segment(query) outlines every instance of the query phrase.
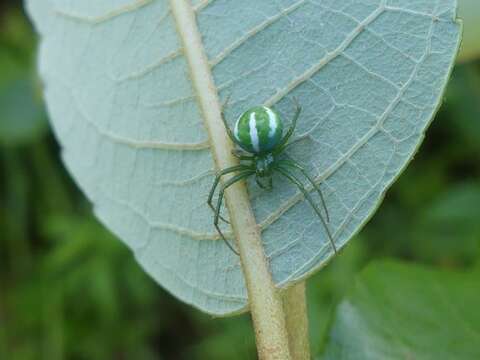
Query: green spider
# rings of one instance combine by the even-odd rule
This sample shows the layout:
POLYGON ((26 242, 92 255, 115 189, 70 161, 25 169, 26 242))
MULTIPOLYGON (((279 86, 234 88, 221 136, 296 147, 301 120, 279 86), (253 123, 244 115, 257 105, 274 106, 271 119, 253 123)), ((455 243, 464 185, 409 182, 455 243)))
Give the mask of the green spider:
POLYGON ((216 177, 208 197, 208 204, 214 213, 214 225, 220 236, 234 253, 239 254, 226 239, 219 226, 219 220, 229 223, 220 213, 225 190, 235 183, 254 175, 256 182, 260 188, 269 190, 273 188, 272 174, 276 172, 298 187, 319 217, 325 229, 334 252, 337 252, 332 235, 328 227, 329 215, 322 192, 308 172, 299 164, 292 160, 281 158, 280 156, 289 144, 287 143, 294 131, 302 109, 295 99, 296 111, 291 125, 283 138, 283 122, 278 113, 271 108, 264 106, 253 107, 242 114, 236 122, 233 133, 229 127, 222 110, 222 117, 228 136, 240 149, 233 150, 233 155, 241 161, 240 165, 234 166, 221 170, 216 177), (297 170, 305 177, 319 194, 326 217, 326 222, 320 210, 303 184, 290 170, 297 170), (229 173, 237 173, 223 184, 220 189, 216 208, 213 204, 213 197, 221 178, 229 173))

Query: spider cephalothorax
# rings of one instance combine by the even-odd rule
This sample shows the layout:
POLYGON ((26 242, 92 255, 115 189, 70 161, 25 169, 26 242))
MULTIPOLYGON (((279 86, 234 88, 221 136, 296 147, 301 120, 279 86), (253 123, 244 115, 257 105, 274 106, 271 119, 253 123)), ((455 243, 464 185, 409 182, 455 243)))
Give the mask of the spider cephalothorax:
POLYGON ((280 157, 287 146, 288 141, 294 132, 297 121, 301 112, 301 108, 297 103, 295 116, 287 133, 283 137, 283 123, 281 118, 274 109, 264 106, 253 107, 242 114, 236 122, 233 133, 228 126, 223 113, 222 116, 229 138, 240 148, 232 151, 242 164, 221 170, 217 175, 209 195, 208 202, 215 214, 214 225, 222 238, 234 253, 239 254, 225 238, 219 226, 219 220, 227 221, 220 214, 224 193, 227 188, 235 183, 254 175, 256 182, 262 189, 272 190, 273 184, 272 176, 275 172, 281 175, 298 187, 317 214, 325 228, 329 240, 336 253, 336 248, 330 231, 327 225, 329 221, 329 214, 321 190, 314 180, 302 166, 296 162, 287 158, 280 157), (296 175, 292 173, 293 169, 302 173, 315 190, 319 194, 326 217, 326 222, 320 210, 313 200, 311 195, 296 175), (222 176, 231 173, 237 173, 225 182, 220 188, 216 208, 213 204, 213 196, 222 176))

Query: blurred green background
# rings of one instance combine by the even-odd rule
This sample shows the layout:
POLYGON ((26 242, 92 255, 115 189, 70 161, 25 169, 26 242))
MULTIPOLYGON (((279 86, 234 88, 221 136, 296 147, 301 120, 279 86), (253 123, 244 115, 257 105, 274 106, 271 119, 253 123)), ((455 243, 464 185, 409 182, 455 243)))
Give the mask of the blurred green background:
MULTIPOLYGON (((177 301, 145 275, 126 248, 95 220, 90 207, 61 164, 59 148, 48 126, 46 113, 41 100, 40 83, 35 73, 35 37, 18 1, 0 2, 0 359, 255 359, 256 350, 249 318, 245 315, 226 319, 213 319, 177 301)), ((480 61, 471 61, 456 67, 446 95, 444 104, 414 161, 389 192, 377 214, 356 239, 325 269, 308 281, 308 292, 312 349, 316 354, 324 347, 336 305, 350 289, 358 272, 375 259, 393 258, 443 269, 469 269, 479 265, 480 247, 480 61)))

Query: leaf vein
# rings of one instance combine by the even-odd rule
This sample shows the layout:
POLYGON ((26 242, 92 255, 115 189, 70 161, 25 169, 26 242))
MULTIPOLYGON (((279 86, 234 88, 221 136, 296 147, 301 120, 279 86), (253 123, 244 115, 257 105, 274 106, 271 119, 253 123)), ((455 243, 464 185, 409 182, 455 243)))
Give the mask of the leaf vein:
POLYGON ((296 78, 284 88, 280 90, 264 103, 269 107, 275 104, 300 85, 309 79, 327 65, 334 59, 343 53, 348 47, 366 27, 377 19, 385 10, 386 0, 382 0, 380 6, 368 16, 365 20, 358 24, 358 26, 354 28, 341 44, 334 50, 330 52, 315 65, 310 68, 305 72, 296 78))
POLYGON ((80 22, 96 25, 103 23, 122 15, 128 13, 133 12, 152 3, 155 0, 137 0, 129 4, 127 4, 112 10, 103 15, 97 16, 87 16, 57 9, 54 9, 54 13, 58 16, 80 22))

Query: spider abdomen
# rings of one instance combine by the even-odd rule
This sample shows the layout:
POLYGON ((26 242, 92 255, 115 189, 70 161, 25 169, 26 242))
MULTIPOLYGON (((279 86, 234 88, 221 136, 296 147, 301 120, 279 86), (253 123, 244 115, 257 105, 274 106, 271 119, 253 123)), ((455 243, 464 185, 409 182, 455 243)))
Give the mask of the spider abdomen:
POLYGON ((279 115, 272 109, 265 106, 260 106, 249 109, 240 116, 235 125, 234 131, 234 135, 240 147, 242 147, 245 151, 256 154, 266 153, 270 152, 278 145, 281 140, 283 131, 283 123, 279 115))

